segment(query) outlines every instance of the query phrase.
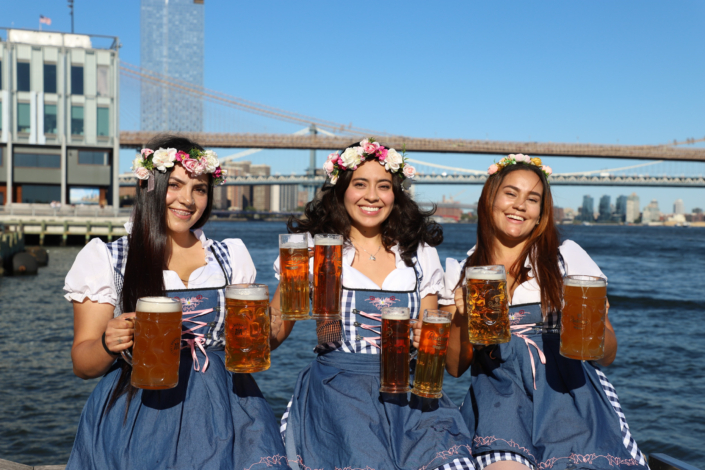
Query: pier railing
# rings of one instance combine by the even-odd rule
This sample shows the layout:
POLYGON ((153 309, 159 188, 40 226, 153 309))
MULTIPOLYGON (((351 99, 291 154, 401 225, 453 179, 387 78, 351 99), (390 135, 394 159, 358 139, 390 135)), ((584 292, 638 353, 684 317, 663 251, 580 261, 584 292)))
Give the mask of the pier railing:
POLYGON ((101 207, 97 205, 72 205, 54 206, 46 204, 14 203, 3 206, 0 206, 0 216, 29 216, 72 217, 89 217, 93 218, 102 217, 129 217, 133 208, 115 208, 112 206, 107 206, 101 207))

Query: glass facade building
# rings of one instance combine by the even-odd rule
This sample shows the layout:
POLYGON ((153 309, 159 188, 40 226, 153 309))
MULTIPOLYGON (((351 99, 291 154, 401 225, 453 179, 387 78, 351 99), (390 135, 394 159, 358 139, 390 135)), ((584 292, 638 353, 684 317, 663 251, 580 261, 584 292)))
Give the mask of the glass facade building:
MULTIPOLYGON (((201 87, 204 81, 204 5, 202 0, 141 0, 141 68, 201 87)), ((201 99, 181 93, 175 93, 166 87, 143 82, 141 86, 141 130, 147 131, 198 132, 203 131, 203 104, 201 99)))

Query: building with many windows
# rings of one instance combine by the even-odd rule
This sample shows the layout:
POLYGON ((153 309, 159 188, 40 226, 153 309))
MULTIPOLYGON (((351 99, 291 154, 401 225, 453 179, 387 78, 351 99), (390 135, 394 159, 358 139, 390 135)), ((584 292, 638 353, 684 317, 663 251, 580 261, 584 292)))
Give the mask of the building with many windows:
POLYGON ((118 119, 118 38, 0 28, 0 205, 14 202, 37 203, 95 203, 110 205, 117 200, 119 188, 118 179, 119 134, 118 119))
POLYGON ((581 209, 581 220, 590 222, 594 222, 594 199, 589 195, 584 195, 583 202, 581 209))

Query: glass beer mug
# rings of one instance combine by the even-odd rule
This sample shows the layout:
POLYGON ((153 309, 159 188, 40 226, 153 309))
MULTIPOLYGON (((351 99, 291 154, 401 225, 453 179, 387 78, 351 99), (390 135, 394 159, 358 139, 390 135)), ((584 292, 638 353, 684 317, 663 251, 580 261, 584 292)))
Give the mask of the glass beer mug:
POLYGON ((467 267, 466 272, 469 339, 471 344, 487 345, 505 343, 511 341, 511 334, 508 307, 506 273, 504 266, 499 265, 467 267))
POLYGON ((381 383, 380 392, 393 393, 405 393, 410 391, 409 383, 410 375, 410 309, 405 307, 387 307, 381 309, 381 383))
POLYGON ((279 285, 282 320, 310 320, 309 273, 308 234, 303 234, 285 234, 279 235, 280 260, 280 280, 279 285))
POLYGON ((225 366, 229 371, 237 373, 253 373, 267 370, 270 366, 270 331, 269 298, 268 287, 263 284, 234 284, 226 287, 225 295, 226 299, 225 330, 225 366))
POLYGON ((442 310, 425 310, 419 341, 419 347, 412 393, 418 396, 428 398, 441 398, 443 381, 451 323, 452 314, 442 310))
POLYGON ((335 234, 315 234, 314 239, 314 273, 313 277, 314 287, 312 319, 320 320, 341 320, 340 310, 342 289, 342 256, 343 236, 335 234))
POLYGON ((131 354, 127 351, 122 351, 122 356, 132 367, 131 382, 132 386, 143 389, 156 390, 173 388, 177 386, 180 361, 180 351, 182 324, 182 305, 179 300, 167 297, 143 297, 138 300, 136 306, 136 315, 134 319, 134 341, 131 354))
POLYGON ((568 358, 582 360, 597 360, 603 358, 604 354, 605 321, 606 309, 606 282, 603 278, 585 275, 569 275, 564 278, 563 287, 563 308, 561 314, 560 347, 560 354, 568 358))

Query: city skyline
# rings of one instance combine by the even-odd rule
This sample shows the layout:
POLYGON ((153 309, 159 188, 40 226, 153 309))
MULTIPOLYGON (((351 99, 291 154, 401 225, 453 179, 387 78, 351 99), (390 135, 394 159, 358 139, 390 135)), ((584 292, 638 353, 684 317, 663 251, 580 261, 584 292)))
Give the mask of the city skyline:
MULTIPOLYGON (((705 52, 701 46, 705 4, 693 1, 665 4, 654 1, 641 2, 638 9, 627 3, 598 2, 546 5, 513 2, 497 5, 450 2, 440 7, 417 1, 399 5, 360 1, 354 5, 314 2, 304 7, 280 1, 270 5, 209 0, 205 16, 204 86, 283 109, 403 135, 521 141, 659 144, 703 135, 701 114, 705 104, 705 52), (359 25, 371 20, 387 25, 387 33, 333 34, 347 23, 359 25)), ((120 36, 122 61, 140 64, 140 0, 127 0, 119 5, 98 0, 76 8, 76 33, 89 32, 120 36)), ((704 189, 580 187, 552 187, 556 206, 578 207, 585 191, 609 195, 613 202, 620 194, 636 192, 642 201, 683 199, 686 212, 704 204, 704 189)), ((36 28, 39 13, 53 19, 51 29, 70 30, 70 23, 63 4, 39 0, 30 7, 10 3, 3 13, 8 26, 36 28)), ((269 163, 273 174, 301 173, 308 163, 308 151, 269 151, 250 157, 255 164, 269 163)), ((601 169, 626 165, 624 160, 548 158, 543 160, 558 173, 601 169)), ((414 154, 414 158, 481 170, 486 169, 498 156, 414 154)), ((296 126, 244 117, 239 125, 249 131, 290 133, 299 130, 296 126)), ((420 200, 437 200, 460 191, 461 187, 417 187, 420 200)), ((474 203, 479 197, 481 186, 469 186, 460 199, 474 203)), ((135 152, 121 152, 121 171, 126 171, 135 152)), ((317 162, 320 167, 327 155, 317 152, 317 162)), ((237 151, 216 149, 221 156, 237 151)))

